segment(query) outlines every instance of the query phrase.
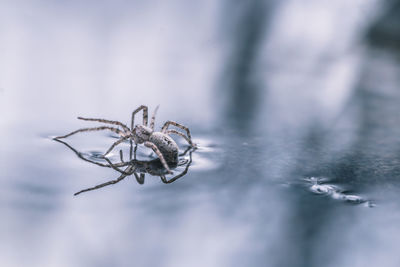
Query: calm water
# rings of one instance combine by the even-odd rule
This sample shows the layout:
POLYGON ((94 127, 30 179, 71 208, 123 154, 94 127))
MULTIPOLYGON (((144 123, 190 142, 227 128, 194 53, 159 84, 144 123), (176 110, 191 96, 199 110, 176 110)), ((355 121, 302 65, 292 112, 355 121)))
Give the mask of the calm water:
MULTIPOLYGON (((21 266, 367 266, 399 266, 400 226, 400 59, 396 33, 376 16, 385 10, 374 1, 297 1, 267 2, 254 0, 237 6, 215 1, 161 3, 153 1, 127 3, 123 1, 95 3, 37 1, 0 2, 0 141, 0 266, 21 266), (141 104, 149 105, 151 111, 160 103, 156 126, 157 130, 166 120, 175 120, 189 127, 198 149, 191 154, 192 162, 186 175, 167 186, 156 176, 146 175, 145 183, 140 186, 132 175, 117 184, 75 196, 75 192, 117 178, 118 172, 82 160, 67 147, 52 140, 54 136, 97 124, 77 120, 76 116, 97 117, 119 120, 129 124, 130 113, 141 104)), ((107 132, 78 134, 65 140, 86 157, 99 161, 96 155, 105 151, 115 139, 107 132)), ((141 159, 153 158, 152 152, 140 146, 139 153, 141 159)), ((129 144, 122 144, 126 157, 129 144)), ((180 159, 189 160, 189 153, 180 159)), ((184 171, 184 165, 174 171, 184 171)), ((392 21, 389 25, 400 26, 392 21)), ((111 158, 118 159, 116 152, 111 158)))

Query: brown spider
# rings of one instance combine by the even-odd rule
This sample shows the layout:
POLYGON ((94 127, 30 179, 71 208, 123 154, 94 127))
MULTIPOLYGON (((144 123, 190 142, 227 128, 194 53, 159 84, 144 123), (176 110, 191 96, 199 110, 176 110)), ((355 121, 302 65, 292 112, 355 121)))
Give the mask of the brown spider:
POLYGON ((95 121, 108 124, 120 126, 122 130, 118 128, 109 126, 104 126, 79 129, 63 136, 59 136, 54 138, 56 140, 68 137, 79 132, 109 130, 119 135, 120 137, 117 141, 113 143, 109 149, 103 154, 104 158, 114 147, 128 139, 135 142, 135 144, 143 144, 147 147, 151 148, 158 156, 162 164, 169 174, 173 174, 166 162, 173 163, 178 162, 178 155, 179 149, 177 143, 168 135, 173 134, 181 136, 187 141, 190 147, 195 147, 195 145, 192 141, 189 129, 185 126, 173 121, 166 121, 160 132, 155 132, 154 129, 155 117, 159 106, 155 108, 149 127, 148 124, 148 106, 142 105, 132 112, 131 123, 131 128, 129 128, 124 124, 118 121, 109 120, 94 118, 88 118, 78 117, 78 119, 88 121, 95 121), (134 125, 134 116, 143 109, 143 124, 134 125), (186 135, 179 131, 167 128, 172 125, 186 131, 186 135))

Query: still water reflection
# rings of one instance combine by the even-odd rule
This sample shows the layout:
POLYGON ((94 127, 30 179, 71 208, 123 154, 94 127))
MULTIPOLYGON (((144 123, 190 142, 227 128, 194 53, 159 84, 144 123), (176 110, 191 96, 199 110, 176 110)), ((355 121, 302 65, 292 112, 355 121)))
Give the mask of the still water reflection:
POLYGON ((183 166, 183 170, 179 174, 166 178, 168 174, 167 170, 164 167, 159 158, 148 160, 137 160, 137 145, 134 149, 131 141, 129 147, 129 162, 124 161, 123 153, 124 154, 122 149, 119 150, 119 162, 112 162, 108 157, 104 157, 102 153, 90 153, 87 159, 82 152, 78 151, 67 143, 58 139, 53 139, 56 141, 63 144, 73 151, 80 159, 102 167, 111 168, 121 174, 118 178, 80 191, 74 194, 75 195, 85 192, 99 189, 103 187, 115 184, 121 181, 127 177, 133 175, 135 176, 136 180, 139 184, 144 184, 145 180, 145 173, 149 174, 153 176, 159 176, 164 184, 169 184, 186 175, 192 162, 192 153, 197 147, 187 147, 184 152, 179 155, 180 158, 178 162, 167 162, 171 170, 177 171, 179 167, 183 166), (188 154, 188 158, 181 158, 188 154), (123 166, 123 170, 119 169, 123 166))
MULTIPOLYGON (((366 0, 310 1, 289 0, 273 1, 252 0, 235 6, 225 1, 134 1, 92 2, 0 1, 0 127, 0 214, 0 266, 196 266, 399 266, 400 223, 400 79, 399 41, 397 11, 398 1, 391 1, 388 5, 366 0), (158 177, 148 176, 143 187, 131 179, 124 179, 115 186, 74 197, 70 193, 107 181, 116 175, 116 169, 97 166, 72 155, 70 150, 47 137, 84 126, 71 118, 82 114, 124 120, 123 116, 142 104, 162 107, 158 121, 176 120, 188 126, 199 148, 191 154, 192 161, 185 176, 166 186, 158 177), (377 16, 389 12, 390 16, 377 16)), ((90 161, 109 165, 96 156, 110 146, 110 137, 96 134, 69 138, 69 145, 90 161)), ((146 151, 138 151, 138 161, 151 157, 146 151)), ((116 153, 110 159, 117 163, 120 158, 116 153)), ((126 157, 129 145, 123 144, 126 157)), ((184 171, 186 166, 177 166, 178 171, 184 171)))

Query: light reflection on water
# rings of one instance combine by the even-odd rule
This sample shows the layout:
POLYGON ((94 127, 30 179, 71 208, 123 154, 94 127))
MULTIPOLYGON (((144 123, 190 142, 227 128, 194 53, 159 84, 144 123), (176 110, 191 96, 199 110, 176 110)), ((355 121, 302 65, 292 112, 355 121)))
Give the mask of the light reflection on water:
MULTIPOLYGON (((263 6, 263 1, 254 0, 221 15, 228 5, 205 0, 193 8, 192 3, 146 4, 109 4, 88 5, 42 2, 38 5, 7 2, 0 3, 0 111, 7 116, 1 116, 0 191, 0 266, 348 266, 398 266, 399 229, 400 125, 399 61, 396 52, 358 43, 363 31, 371 22, 375 1, 336 1, 332 2, 309 1, 307 5, 298 0, 275 2, 263 6), (48 138, 88 125, 75 119, 76 116, 99 117, 127 121, 133 109, 142 104, 152 107, 161 104, 155 127, 170 119, 188 125, 199 148, 192 153, 193 161, 186 176, 165 186, 158 177, 147 177, 144 185, 139 185, 131 176, 114 186, 73 197, 74 192, 115 178, 115 171, 82 161, 68 149, 48 138), (220 37, 220 24, 230 24, 230 38, 220 37)), ((81 134, 67 140, 94 160, 114 141, 110 136, 99 134, 81 134)), ((144 149, 138 151, 141 159, 151 157, 151 152, 144 149)))

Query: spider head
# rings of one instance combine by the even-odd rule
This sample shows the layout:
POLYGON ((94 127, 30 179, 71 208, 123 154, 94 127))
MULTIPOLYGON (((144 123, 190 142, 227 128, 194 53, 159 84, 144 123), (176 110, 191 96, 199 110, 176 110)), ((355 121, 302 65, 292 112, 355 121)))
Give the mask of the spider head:
POLYGON ((133 132, 135 133, 133 135, 135 143, 139 144, 144 143, 144 142, 149 140, 151 133, 152 135, 153 130, 150 128, 143 125, 136 125, 133 132))

